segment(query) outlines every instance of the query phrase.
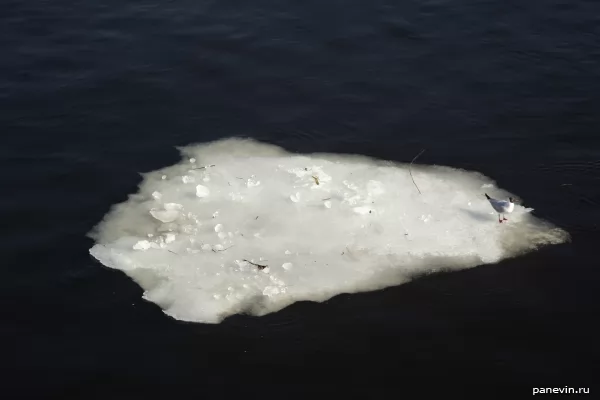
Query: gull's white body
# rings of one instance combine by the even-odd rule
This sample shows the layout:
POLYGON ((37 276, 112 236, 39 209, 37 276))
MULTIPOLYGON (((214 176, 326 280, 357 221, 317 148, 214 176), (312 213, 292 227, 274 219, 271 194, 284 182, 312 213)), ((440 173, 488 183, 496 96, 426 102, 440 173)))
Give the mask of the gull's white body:
POLYGON ((511 213, 514 209, 514 204, 507 200, 505 200, 489 199, 490 203, 496 212, 503 214, 504 213, 511 213))

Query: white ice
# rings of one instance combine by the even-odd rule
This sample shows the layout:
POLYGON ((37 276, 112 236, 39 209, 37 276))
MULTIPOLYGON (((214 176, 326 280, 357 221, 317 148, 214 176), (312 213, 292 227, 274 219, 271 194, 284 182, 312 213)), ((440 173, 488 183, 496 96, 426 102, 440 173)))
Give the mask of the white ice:
POLYGON ((504 199, 511 194, 497 187, 494 181, 478 173, 437 166, 412 166, 414 179, 422 194, 418 192, 410 177, 408 165, 356 156, 324 154, 290 154, 278 147, 244 139, 228 139, 180 149, 185 157, 180 164, 146 174, 137 194, 112 209, 91 235, 97 241, 89 252, 105 266, 123 271, 144 289, 144 298, 158 305, 169 315, 180 320, 217 324, 228 316, 240 313, 263 315, 279 310, 299 300, 324 301, 338 294, 373 290, 403 283, 417 274, 441 269, 460 269, 495 262, 533 250, 544 244, 555 244, 568 240, 568 233, 533 216, 530 210, 517 205, 507 224, 501 224, 483 193, 504 199))

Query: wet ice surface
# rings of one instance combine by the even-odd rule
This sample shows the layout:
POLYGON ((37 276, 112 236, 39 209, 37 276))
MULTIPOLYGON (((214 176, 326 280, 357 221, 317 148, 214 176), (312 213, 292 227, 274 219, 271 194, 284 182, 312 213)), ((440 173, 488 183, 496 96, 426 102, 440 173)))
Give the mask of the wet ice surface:
POLYGON ((277 147, 248 140, 229 139, 181 149, 184 157, 180 164, 147 174, 137 193, 112 209, 92 235, 97 243, 89 252, 105 266, 124 271, 144 289, 144 298, 160 306, 169 316, 182 320, 215 324, 236 313, 262 315, 279 310, 299 300, 323 301, 338 294, 373 290, 403 283, 415 274, 441 268, 461 269, 494 262, 536 249, 539 245, 560 243, 568 239, 567 233, 533 216, 531 210, 518 205, 506 224, 498 224, 497 217, 483 193, 499 198, 512 195, 496 187, 492 180, 478 173, 435 166, 412 166, 412 174, 422 194, 418 192, 411 179, 408 166, 359 156, 320 154, 290 154, 277 147))

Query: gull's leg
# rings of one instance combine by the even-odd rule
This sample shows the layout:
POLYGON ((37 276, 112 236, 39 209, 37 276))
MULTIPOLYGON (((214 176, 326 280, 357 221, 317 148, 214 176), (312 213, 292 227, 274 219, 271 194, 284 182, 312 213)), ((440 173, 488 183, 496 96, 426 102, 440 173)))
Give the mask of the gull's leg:
POLYGON ((503 220, 506 221, 508 220, 506 218, 504 214, 503 216, 503 220))
POLYGON ((500 223, 502 223, 502 220, 500 214, 498 214, 499 222, 500 223))

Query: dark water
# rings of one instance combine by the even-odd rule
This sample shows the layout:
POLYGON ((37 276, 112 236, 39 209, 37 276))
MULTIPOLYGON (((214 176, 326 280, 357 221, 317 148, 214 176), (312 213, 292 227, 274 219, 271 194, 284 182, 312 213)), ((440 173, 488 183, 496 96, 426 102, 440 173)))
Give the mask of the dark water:
POLYGON ((262 397, 297 398, 321 394, 406 397, 408 388, 418 386, 413 398, 433 389, 449 396, 457 390, 486 397, 504 388, 513 397, 532 394, 532 387, 590 386, 593 394, 600 358, 598 318, 600 204, 600 3, 596 1, 356 1, 180 0, 160 2, 4 0, 0 14, 0 160, 3 194, 0 198, 4 234, 2 241, 2 366, 6 398, 162 398, 186 395, 196 398, 262 397), (500 186, 518 195, 542 217, 571 232, 572 242, 494 265, 423 278, 406 285, 371 293, 338 296, 323 304, 299 303, 262 319, 236 315, 220 325, 187 324, 169 319, 154 305, 141 300, 141 289, 122 273, 104 268, 88 256, 92 241, 85 236, 114 203, 125 200, 141 181, 139 174, 179 161, 175 147, 230 136, 246 136, 278 144, 292 151, 359 153, 397 161, 409 161, 424 147, 420 162, 477 170, 497 180, 500 186))

